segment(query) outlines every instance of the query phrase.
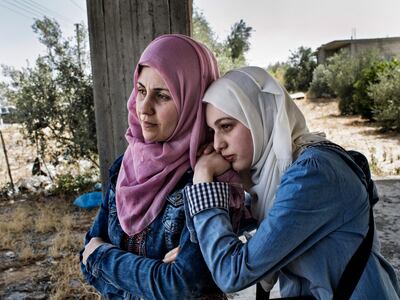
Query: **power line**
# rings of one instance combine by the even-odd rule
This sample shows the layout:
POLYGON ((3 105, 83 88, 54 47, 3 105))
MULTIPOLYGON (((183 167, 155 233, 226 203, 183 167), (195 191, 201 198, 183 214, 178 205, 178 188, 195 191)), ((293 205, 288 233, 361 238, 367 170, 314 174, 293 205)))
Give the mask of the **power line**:
POLYGON ((86 11, 77 3, 73 0, 70 0, 74 5, 84 12, 86 11))
POLYGON ((41 10, 41 9, 36 7, 33 5, 22 0, 14 0, 14 2, 18 2, 22 5, 28 8, 29 9, 30 9, 39 13, 42 15, 47 15, 49 14, 45 11, 41 10))
MULTIPOLYGON (((36 10, 36 11, 27 6, 23 3, 22 4, 17 1, 19 0, 12 2, 9 0, 4 0, 7 4, 15 8, 20 11, 22 10, 26 12, 35 19, 40 19, 44 16, 49 16, 49 15, 39 10, 36 10)), ((64 24, 70 28, 72 28, 72 25, 69 23, 64 22, 66 21, 60 21, 64 24)))
POLYGON ((32 16, 28 16, 22 13, 11 8, 4 5, 4 3, 0 3, 0 7, 1 6, 19 15, 27 18, 31 20, 34 19, 32 16))
POLYGON ((8 0, 3 0, 9 5, 10 5, 18 10, 22 10, 21 9, 31 15, 33 15, 34 18, 39 18, 43 17, 41 15, 34 12, 30 10, 26 9, 23 7, 22 7, 17 3, 11 2, 8 0))
POLYGON ((62 23, 63 24, 67 27, 71 29, 73 28, 73 21, 54 11, 34 1, 30 0, 20 0, 18 1, 22 1, 27 5, 35 7, 36 10, 40 12, 44 15, 52 18, 57 20, 58 23, 62 23))
POLYGON ((49 12, 53 15, 57 16, 62 19, 69 24, 73 24, 73 21, 59 13, 37 2, 32 0, 26 0, 24 1, 28 1, 34 5, 38 7, 42 10, 49 12))
POLYGON ((16 3, 25 7, 25 8, 31 11, 33 12, 31 13, 36 13, 41 15, 42 16, 46 16, 47 14, 46 12, 42 11, 30 4, 23 2, 24 1, 20 2, 19 0, 14 0, 14 2, 18 2, 16 3))
POLYGON ((50 18, 57 19, 57 21, 70 29, 74 28, 73 27, 73 21, 54 11, 32 0, 15 0, 13 1, 9 0, 5 0, 0 2, 1 6, 19 15, 29 19, 42 19, 44 15, 50 18))

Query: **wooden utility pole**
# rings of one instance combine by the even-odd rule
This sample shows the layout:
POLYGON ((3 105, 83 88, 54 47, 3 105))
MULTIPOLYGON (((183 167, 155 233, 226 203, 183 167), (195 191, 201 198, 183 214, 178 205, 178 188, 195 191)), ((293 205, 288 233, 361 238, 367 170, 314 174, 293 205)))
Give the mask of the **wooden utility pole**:
POLYGON ((87 0, 88 21, 94 89, 94 94, 98 148, 100 159, 101 176, 103 184, 108 180, 108 169, 115 158, 123 153, 127 145, 124 137, 127 127, 127 109, 126 104, 133 87, 133 76, 134 68, 143 50, 157 36, 168 33, 178 33, 191 35, 192 0, 87 0))
POLYGON ((14 185, 12 177, 11 170, 9 162, 6 148, 2 133, 0 130, 0 137, 2 145, 5 158, 8 172, 10 180, 10 184, 12 189, 12 193, 14 193, 15 192, 14 185))
POLYGON ((78 61, 80 69, 82 70, 81 58, 80 41, 80 35, 79 28, 80 24, 76 23, 78 24, 75 24, 76 29, 76 33, 77 49, 78 61))

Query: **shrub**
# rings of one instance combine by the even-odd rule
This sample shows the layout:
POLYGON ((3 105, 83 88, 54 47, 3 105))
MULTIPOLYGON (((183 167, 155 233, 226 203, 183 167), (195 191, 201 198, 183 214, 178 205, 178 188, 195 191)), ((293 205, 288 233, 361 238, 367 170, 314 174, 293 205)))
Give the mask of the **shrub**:
POLYGON ((400 132, 400 66, 397 61, 392 63, 392 67, 385 68, 382 72, 378 74, 378 82, 370 85, 368 88, 368 95, 374 99, 374 117, 384 129, 392 129, 400 132))
MULTIPOLYGON (((34 32, 38 34, 40 42, 47 48, 47 54, 38 57, 34 65, 20 70, 11 67, 3 66, 4 75, 10 80, 6 87, 5 96, 17 109, 17 116, 23 126, 25 136, 37 145, 39 154, 46 158, 51 157, 55 162, 59 155, 64 154, 76 158, 87 158, 93 161, 97 153, 96 133, 92 84, 92 79, 88 68, 85 49, 78 44, 74 45, 68 40, 63 37, 58 23, 45 17, 43 20, 36 20, 33 26, 34 32)), ((86 33, 81 26, 77 33, 78 39, 84 44, 86 33)))
POLYGON ((316 66, 316 60, 315 53, 312 52, 311 48, 300 46, 296 51, 292 52, 288 62, 289 67, 287 69, 284 76, 285 86, 288 91, 301 91, 306 92, 309 88, 309 86, 312 80, 313 72, 316 66))
POLYGON ((327 82, 332 91, 340 98, 339 103, 339 108, 342 114, 358 114, 359 112, 353 96, 356 90, 355 83, 361 79, 363 75, 363 70, 370 67, 377 61, 381 60, 376 52, 372 51, 365 51, 353 56, 346 50, 343 50, 328 59, 327 70, 328 68, 327 77, 327 82))
POLYGON ((310 90, 309 90, 311 98, 329 97, 333 97, 335 95, 328 83, 329 70, 326 66, 321 64, 321 65, 317 66, 313 73, 313 79, 311 83, 310 84, 310 90))
POLYGON ((267 71, 275 78, 277 79, 282 86, 285 86, 285 81, 284 77, 287 69, 288 68, 288 64, 284 62, 276 62, 278 63, 271 64, 267 67, 267 71))
POLYGON ((334 93, 340 98, 339 103, 339 108, 342 114, 350 114, 354 113, 352 99, 353 89, 354 91, 353 85, 356 80, 355 76, 356 64, 352 59, 348 51, 341 51, 328 59, 328 64, 327 68, 329 72, 327 74, 327 81, 329 86, 334 93))
POLYGON ((56 186, 54 190, 55 193, 67 193, 74 192, 79 193, 86 192, 91 189, 92 189, 95 183, 92 178, 89 174, 78 175, 74 177, 72 174, 67 173, 67 174, 60 175, 56 180, 56 186))
POLYGON ((365 118, 372 120, 374 117, 373 109, 374 109, 375 102, 368 92, 369 86, 379 82, 379 74, 384 73, 390 72, 400 65, 397 60, 388 61, 384 60, 378 60, 373 62, 370 66, 362 70, 362 76, 355 82, 354 87, 355 88, 354 92, 353 97, 355 112, 365 118))

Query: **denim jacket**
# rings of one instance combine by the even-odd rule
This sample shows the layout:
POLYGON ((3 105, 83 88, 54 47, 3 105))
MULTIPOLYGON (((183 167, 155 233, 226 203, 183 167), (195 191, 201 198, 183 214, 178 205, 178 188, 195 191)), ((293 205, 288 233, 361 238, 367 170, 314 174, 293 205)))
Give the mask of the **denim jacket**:
MULTIPOLYGON (((188 171, 182 178, 173 192, 168 195, 165 206, 154 222, 143 231, 144 237, 135 248, 139 250, 139 255, 127 251, 131 244, 135 242, 124 233, 120 225, 117 215, 115 197, 115 188, 122 157, 115 161, 110 170, 110 183, 101 207, 91 228, 85 238, 85 246, 92 237, 99 237, 108 244, 100 245, 87 259, 86 267, 81 262, 81 268, 85 279, 92 285, 107 299, 197 299, 225 299, 225 296, 214 283, 197 244, 190 242, 189 232, 185 225, 184 198, 183 188, 192 181, 192 172, 188 171), (167 264, 161 262, 166 253, 179 245, 180 251, 175 262, 167 264)), ((82 249, 80 257, 82 262, 82 249)))
MULTIPOLYGON (((316 299, 327 300, 332 299, 333 292, 348 262, 368 231, 369 213, 369 203, 367 191, 360 177, 342 157, 343 153, 337 149, 323 146, 306 148, 287 170, 281 180, 274 203, 267 216, 260 224, 256 234, 244 245, 232 231, 226 201, 220 197, 226 194, 221 183, 203 183, 185 188, 193 216, 194 226, 202 252, 217 284, 226 292, 232 292, 243 289, 278 271, 281 295, 285 297, 304 296, 313 295, 316 299), (201 184, 202 193, 195 192, 201 184), (204 204, 213 203, 213 207, 204 204)), ((365 269, 350 300, 383 299, 399 300, 400 296, 400 289, 394 269, 380 254, 380 245, 375 231, 373 247, 365 269)))

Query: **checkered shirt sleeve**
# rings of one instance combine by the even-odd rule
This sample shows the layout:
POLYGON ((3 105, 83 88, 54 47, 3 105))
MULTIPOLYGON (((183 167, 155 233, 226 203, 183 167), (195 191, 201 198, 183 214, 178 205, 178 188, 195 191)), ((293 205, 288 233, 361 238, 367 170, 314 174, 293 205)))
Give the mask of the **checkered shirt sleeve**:
POLYGON ((185 188, 188 200, 189 211, 191 216, 192 217, 202 211, 207 209, 216 208, 221 208, 229 211, 229 205, 230 187, 228 183, 220 182, 206 182, 192 185, 185 188))

